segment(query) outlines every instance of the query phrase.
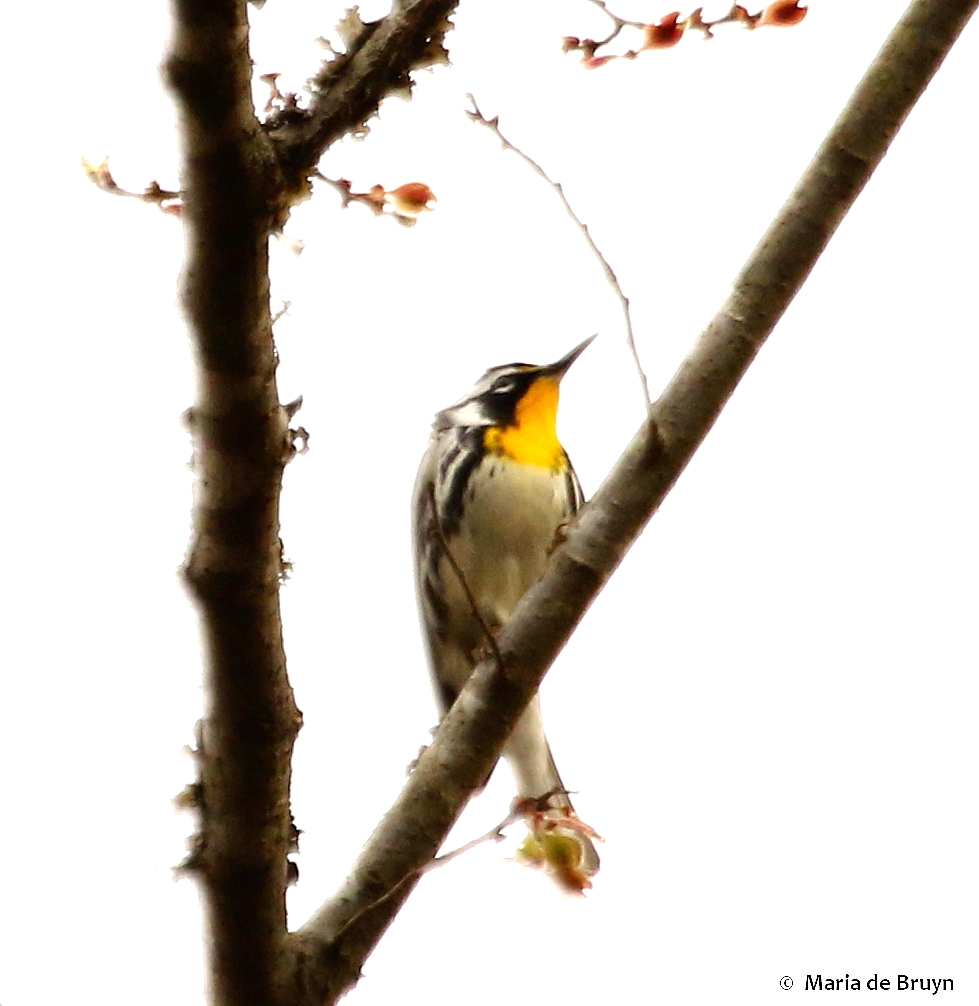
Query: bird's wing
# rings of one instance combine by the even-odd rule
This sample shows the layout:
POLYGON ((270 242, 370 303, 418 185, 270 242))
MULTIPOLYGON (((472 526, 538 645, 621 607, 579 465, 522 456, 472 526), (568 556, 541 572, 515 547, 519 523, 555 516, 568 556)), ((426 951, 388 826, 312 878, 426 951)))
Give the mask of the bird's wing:
POLYGON ((567 492, 567 496, 569 503, 569 517, 578 512, 585 502, 581 486, 579 480, 567 454, 565 454, 566 465, 565 476, 567 492))

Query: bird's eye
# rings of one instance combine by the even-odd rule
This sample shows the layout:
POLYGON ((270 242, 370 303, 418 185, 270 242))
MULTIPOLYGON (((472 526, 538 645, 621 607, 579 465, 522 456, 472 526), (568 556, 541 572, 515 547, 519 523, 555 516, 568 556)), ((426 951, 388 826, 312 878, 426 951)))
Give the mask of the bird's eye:
POLYGON ((511 392, 516 387, 516 383, 511 377, 497 382, 491 389, 491 392, 495 394, 505 394, 511 392))

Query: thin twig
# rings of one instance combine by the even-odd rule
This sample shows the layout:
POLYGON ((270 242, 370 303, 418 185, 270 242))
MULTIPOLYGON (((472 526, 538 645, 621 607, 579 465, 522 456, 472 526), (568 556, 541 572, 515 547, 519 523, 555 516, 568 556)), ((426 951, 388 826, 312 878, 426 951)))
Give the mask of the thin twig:
POLYGON ((618 298, 622 309, 626 331, 626 341, 633 358, 640 381, 645 404, 647 411, 651 404, 647 379, 640 360, 634 337, 629 300, 624 293, 613 269, 591 236, 588 226, 578 217, 567 198, 561 184, 553 180, 536 161, 508 140, 499 129, 498 116, 488 119, 484 116, 472 94, 465 95, 472 103, 473 111, 465 111, 471 120, 487 128, 496 135, 505 150, 512 150, 540 177, 551 187, 561 201, 566 211, 580 231, 588 245, 601 264, 608 282, 618 298))
POLYGON ((605 13, 613 21, 614 26, 611 32, 605 39, 594 43, 596 49, 601 47, 613 41, 620 33, 624 27, 644 28, 644 22, 632 21, 620 17, 609 10, 604 0, 591 0, 591 2, 605 13))
POLYGON ((361 918, 393 897, 411 878, 418 878, 447 864, 467 852, 490 841, 501 842, 507 837, 502 832, 525 816, 523 808, 516 805, 505 819, 484 834, 453 850, 433 858, 421 866, 410 871, 381 896, 363 907, 344 924, 337 934, 337 939, 361 918))
POLYGON ((359 202, 368 206, 376 216, 382 214, 384 209, 384 187, 376 184, 369 192, 357 193, 352 190, 352 184, 345 178, 332 179, 328 177, 316 168, 311 174, 322 181, 328 183, 337 191, 341 198, 343 208, 347 208, 351 202, 359 202))
POLYGON ((429 490, 434 522, 433 529, 438 538, 451 567, 456 575, 465 594, 469 605, 485 636, 496 661, 497 666, 502 669, 502 658, 493 633, 483 617, 476 600, 467 582, 464 574, 451 552, 441 523, 433 484, 429 490))
POLYGON ((713 29, 720 25, 735 23, 750 31, 768 25, 789 26, 799 24, 806 16, 809 8, 800 6, 801 0, 778 0, 765 6, 757 14, 750 14, 741 3, 733 3, 727 13, 712 20, 704 20, 700 6, 684 18, 678 10, 662 15, 655 23, 647 23, 625 19, 609 10, 605 0, 589 0, 614 22, 608 36, 600 40, 567 36, 563 40, 562 50, 566 53, 579 51, 582 55, 581 64, 590 70, 619 58, 634 59, 643 51, 668 49, 678 44, 688 30, 699 31, 705 41, 714 38, 713 29), (639 48, 628 50, 622 53, 597 55, 599 51, 617 38, 626 26, 640 31, 642 40, 639 48))
POLYGON ((383 185, 375 184, 367 192, 354 192, 350 181, 343 178, 334 179, 328 177, 317 169, 310 174, 330 185, 340 194, 343 208, 347 208, 353 201, 364 204, 377 216, 386 216, 394 219, 403 226, 411 227, 415 225, 419 213, 431 210, 431 203, 438 201, 425 183, 409 183, 392 190, 386 190, 383 185))
POLYGON ((180 201, 183 197, 183 192, 162 189, 156 181, 152 181, 142 193, 125 190, 117 184, 110 171, 108 156, 100 164, 94 165, 82 158, 81 163, 86 176, 102 191, 115 195, 132 198, 157 205, 162 211, 171 215, 180 215, 180 201))
POLYGON ((525 814, 522 807, 517 803, 504 820, 483 835, 449 852, 435 858, 423 868, 421 872, 428 872, 432 869, 442 866, 461 855, 477 847, 490 841, 500 842, 506 838, 503 831, 523 818, 525 814))

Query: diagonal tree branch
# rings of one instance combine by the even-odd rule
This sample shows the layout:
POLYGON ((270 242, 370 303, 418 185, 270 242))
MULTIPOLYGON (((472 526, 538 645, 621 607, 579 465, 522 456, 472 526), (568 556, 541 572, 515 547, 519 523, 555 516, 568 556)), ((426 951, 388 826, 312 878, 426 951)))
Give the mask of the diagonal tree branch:
MULTIPOLYGON (((295 185, 309 177, 326 148, 347 133, 362 128, 366 120, 375 114, 382 99, 393 93, 405 93, 411 88, 410 71, 449 61, 441 41, 450 26, 448 19, 459 0, 394 0, 391 12, 379 21, 362 24, 357 20, 347 21, 347 51, 324 63, 309 83, 314 95, 308 109, 270 118, 265 127, 278 148, 281 165, 295 185)), ((357 18, 355 11, 347 17, 357 18)))
POLYGON ((419 872, 437 851, 468 798, 495 761, 509 731, 585 611, 674 484, 888 148, 894 136, 977 6, 979 0, 915 0, 895 27, 801 179, 736 280, 730 296, 693 347, 623 455, 553 557, 543 578, 529 591, 497 638, 501 657, 483 660, 438 730, 395 803, 370 838, 341 889, 293 937, 302 1003, 332 1002, 357 981, 360 967, 418 880, 419 872))

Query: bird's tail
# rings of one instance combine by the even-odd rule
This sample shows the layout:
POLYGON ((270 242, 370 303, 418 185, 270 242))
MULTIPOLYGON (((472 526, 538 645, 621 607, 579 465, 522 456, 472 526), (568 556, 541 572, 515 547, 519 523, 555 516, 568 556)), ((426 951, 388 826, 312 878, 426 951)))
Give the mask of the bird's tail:
POLYGON ((520 808, 531 833, 521 848, 521 857, 548 870, 562 886, 580 893, 591 885, 589 878, 599 870, 600 861, 593 839, 598 837, 591 828, 579 819, 557 769, 542 729, 538 699, 536 695, 515 727, 503 751, 516 781, 520 808))

